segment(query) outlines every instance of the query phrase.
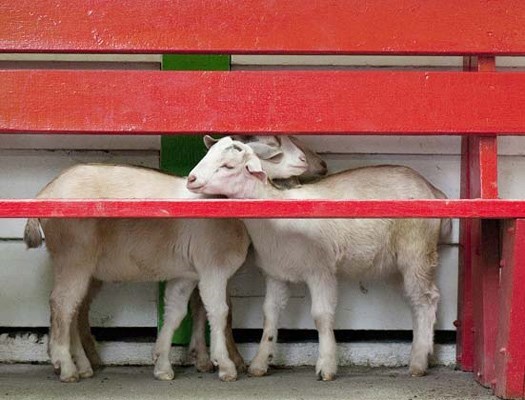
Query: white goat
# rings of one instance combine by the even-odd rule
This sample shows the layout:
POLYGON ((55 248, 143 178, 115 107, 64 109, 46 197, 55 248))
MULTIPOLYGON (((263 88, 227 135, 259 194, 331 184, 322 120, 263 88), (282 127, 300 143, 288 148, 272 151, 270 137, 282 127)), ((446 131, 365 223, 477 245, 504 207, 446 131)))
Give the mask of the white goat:
MULTIPOLYGON (((327 164, 311 149, 303 142, 292 136, 243 136, 237 135, 232 137, 236 140, 248 144, 262 161, 264 170, 276 185, 285 188, 295 187, 303 183, 324 176, 327 172, 327 164), (307 171, 303 172, 303 161, 307 164, 307 171)), ((197 371, 208 372, 214 369, 210 359, 207 351, 205 330, 206 324, 206 314, 197 288, 190 298, 190 306, 192 317, 192 334, 189 348, 189 352, 194 360, 197 371)), ((225 335, 229 356, 235 364, 238 372, 244 372, 246 367, 243 359, 234 343, 232 328, 232 305, 228 295, 228 303, 229 311, 225 335)), ((209 148, 218 141, 207 135, 204 139, 206 147, 209 148)), ((89 359, 99 363, 98 355, 94 349, 94 355, 88 354, 89 359)), ((86 340, 92 342, 83 347, 90 349, 94 347, 90 334, 86 340)))
MULTIPOLYGON (((24 239, 29 247, 37 247, 42 243, 41 226, 45 234, 47 247, 53 260, 54 286, 50 297, 51 315, 51 329, 49 350, 52 364, 60 373, 60 380, 67 382, 76 381, 80 377, 92 377, 93 371, 83 345, 90 329, 87 317, 89 306, 88 292, 94 294, 101 281, 151 281, 170 280, 166 288, 164 325, 159 334, 154 352, 155 376, 159 379, 172 379, 174 375, 169 360, 172 334, 186 313, 188 300, 197 283, 210 320, 212 339, 211 355, 218 367, 221 380, 234 380, 236 376, 235 366, 229 358, 225 341, 225 331, 228 308, 226 302, 226 282, 245 260, 249 239, 241 222, 236 220, 146 219, 54 219, 28 219, 24 239)), ((52 181, 38 194, 36 198, 200 198, 184 188, 187 180, 145 168, 107 165, 80 165, 68 169, 52 181)), ((308 168, 304 154, 296 146, 294 151, 262 147, 261 156, 269 158, 271 167, 277 167, 279 178, 305 172, 308 168), (286 153, 277 161, 271 159, 281 153, 286 153)), ((287 145, 289 140, 280 141, 287 145)))
MULTIPOLYGON (((411 375, 422 376, 428 367, 428 355, 433 351, 433 328, 439 296, 434 277, 434 272, 438 262, 437 248, 440 231, 440 219, 245 219, 245 223, 256 253, 256 262, 267 275, 267 290, 264 305, 264 332, 258 352, 248 369, 252 375, 259 376, 267 373, 268 361, 272 356, 277 336, 278 315, 288 300, 287 282, 306 282, 311 294, 311 313, 319 333, 319 356, 315 371, 322 380, 334 380, 337 368, 336 346, 333 330, 334 316, 337 299, 337 275, 353 278, 370 277, 382 277, 388 274, 401 273, 404 284, 404 290, 412 309, 414 328, 414 337, 410 365, 411 375)), ((381 166, 355 169, 332 175, 316 182, 287 190, 281 190, 268 183, 266 174, 261 167, 261 163, 251 148, 230 138, 223 138, 214 145, 189 175, 187 188, 196 193, 227 196, 233 198, 306 199, 374 199, 443 198, 443 194, 412 169, 400 166, 381 166)))

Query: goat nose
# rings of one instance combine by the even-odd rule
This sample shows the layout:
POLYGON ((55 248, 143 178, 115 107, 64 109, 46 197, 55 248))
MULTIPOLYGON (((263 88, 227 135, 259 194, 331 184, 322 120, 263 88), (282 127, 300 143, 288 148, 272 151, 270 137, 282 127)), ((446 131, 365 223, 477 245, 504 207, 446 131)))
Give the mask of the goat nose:
POLYGON ((325 161, 323 160, 322 159, 320 163, 322 168, 326 169, 327 167, 327 165, 325 161))
POLYGON ((306 163, 307 162, 306 157, 305 155, 301 155, 300 157, 299 155, 299 160, 306 163))
POLYGON ((189 183, 195 182, 197 179, 197 178, 194 174, 190 174, 192 175, 189 175, 187 179, 189 183))

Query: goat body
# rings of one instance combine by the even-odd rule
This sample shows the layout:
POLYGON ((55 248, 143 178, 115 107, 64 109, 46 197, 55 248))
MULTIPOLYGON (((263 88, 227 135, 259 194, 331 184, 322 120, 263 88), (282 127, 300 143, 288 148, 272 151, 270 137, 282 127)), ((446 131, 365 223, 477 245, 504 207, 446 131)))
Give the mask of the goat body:
MULTIPOLYGON (((254 247, 257 265, 267 274, 267 291, 264 306, 264 331, 259 350, 249 369, 251 375, 262 375, 266 373, 276 340, 278 315, 288 299, 286 282, 305 282, 309 288, 312 300, 312 316, 319 332, 320 348, 316 371, 323 380, 333 380, 337 369, 336 348, 333 332, 333 321, 337 299, 337 281, 340 276, 355 278, 368 277, 381 277, 395 273, 402 274, 405 292, 412 309, 414 324, 414 338, 410 366, 412 375, 425 374, 433 344, 433 328, 439 295, 435 282, 434 273, 438 260, 437 248, 441 223, 440 219, 245 219, 245 223, 254 247)), ((431 199, 445 195, 410 168, 398 166, 381 166, 355 169, 329 176, 316 182, 287 190, 281 190, 268 183, 257 158, 249 148, 240 146, 242 151, 232 152, 224 151, 230 140, 222 139, 223 143, 217 143, 190 174, 196 184, 188 183, 188 188, 196 192, 216 195, 220 194, 235 198, 308 199, 408 199, 412 198, 431 199), (231 168, 227 171, 217 170, 211 174, 216 164, 228 163, 231 168)))
MULTIPOLYGON (((155 375, 160 379, 172 379, 174 374, 168 358, 173 332, 186 313, 186 307, 192 291, 198 281, 203 301, 208 311, 212 328, 212 352, 219 365, 221 378, 225 380, 235 379, 236 373, 226 350, 224 331, 228 308, 226 304, 226 282, 245 260, 250 240, 241 221, 230 219, 95 219, 56 219, 40 220, 46 239, 46 245, 52 258, 55 278, 50 300, 51 316, 50 358, 55 368, 60 370, 61 381, 73 381, 93 374, 92 369, 81 344, 77 323, 79 310, 92 280, 111 282, 120 281, 151 281, 170 280, 167 286, 165 323, 157 341, 155 352, 155 375), (68 343, 71 335, 71 349, 68 343), (77 365, 72 362, 71 353, 77 365)), ((37 198, 59 198, 64 199, 87 198, 200 198, 185 189, 186 179, 139 167, 97 165, 80 165, 67 170, 50 183, 38 194, 37 198)), ((24 237, 28 244, 36 245, 42 241, 36 220, 29 219, 24 237)))

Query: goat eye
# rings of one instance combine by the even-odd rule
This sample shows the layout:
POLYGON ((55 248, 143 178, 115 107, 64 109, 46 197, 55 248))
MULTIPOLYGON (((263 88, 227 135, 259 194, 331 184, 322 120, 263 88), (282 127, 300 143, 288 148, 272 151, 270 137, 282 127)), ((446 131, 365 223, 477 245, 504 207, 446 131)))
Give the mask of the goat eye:
POLYGON ((268 161, 269 161, 273 163, 277 163, 281 162, 284 156, 284 154, 283 153, 279 153, 265 160, 268 161))
POLYGON ((225 164, 220 167, 222 168, 231 169, 235 168, 233 166, 226 164, 225 164))

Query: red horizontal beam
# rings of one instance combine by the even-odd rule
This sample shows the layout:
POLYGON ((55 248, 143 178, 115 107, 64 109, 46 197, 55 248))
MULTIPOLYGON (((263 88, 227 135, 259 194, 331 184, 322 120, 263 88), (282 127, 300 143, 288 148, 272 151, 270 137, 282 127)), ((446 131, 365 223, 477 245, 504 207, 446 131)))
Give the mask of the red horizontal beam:
POLYGON ((173 53, 284 54, 457 54, 468 55, 491 54, 510 55, 525 54, 525 30, 523 26, 525 3, 520 0, 441 0, 437 1, 419 0, 390 1, 386 0, 288 0, 284 1, 262 0, 212 0, 208 1, 170 0, 71 1, 67 0, 3 0, 0 4, 0 51, 11 52, 173 53))
POLYGON ((76 218, 80 217, 161 218, 166 217, 189 218, 227 218, 231 217, 248 218, 355 218, 438 217, 467 218, 525 218, 525 200, 366 200, 225 200, 221 199, 193 200, 78 200, 65 200, 5 199, 0 201, 0 218, 20 218, 31 217, 46 218, 55 217, 76 218))
POLYGON ((0 133, 24 132, 29 133, 166 134, 238 133, 387 134, 524 134, 525 127, 525 73, 496 73, 368 71, 298 71, 176 72, 7 70, 0 71, 0 133))

